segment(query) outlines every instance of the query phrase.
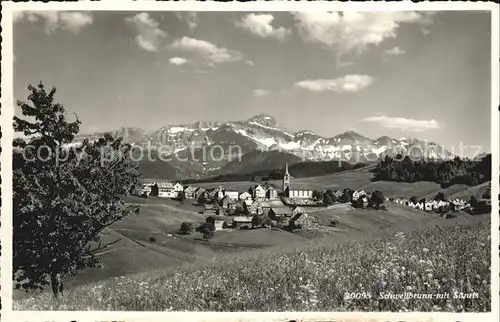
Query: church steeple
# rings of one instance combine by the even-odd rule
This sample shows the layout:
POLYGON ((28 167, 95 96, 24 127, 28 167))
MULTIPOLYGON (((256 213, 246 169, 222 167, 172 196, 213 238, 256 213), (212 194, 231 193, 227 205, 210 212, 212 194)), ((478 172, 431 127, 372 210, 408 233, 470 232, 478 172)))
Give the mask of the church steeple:
POLYGON ((283 185, 282 190, 284 195, 287 196, 288 196, 288 192, 290 188, 290 175, 288 171, 288 163, 286 163, 285 167, 285 171, 283 177, 283 185))

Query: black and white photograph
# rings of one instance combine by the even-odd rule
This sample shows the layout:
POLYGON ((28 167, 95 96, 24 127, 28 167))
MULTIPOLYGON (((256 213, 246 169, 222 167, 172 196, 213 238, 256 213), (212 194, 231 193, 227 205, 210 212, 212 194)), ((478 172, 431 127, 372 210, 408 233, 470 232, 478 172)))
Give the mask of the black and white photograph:
POLYGON ((143 10, 133 10, 114 4, 114 10, 84 10, 62 3, 54 9, 9 6, 11 36, 12 72, 10 104, 2 84, 2 232, 9 231, 9 237, 2 238, 2 250, 9 249, 2 257, 2 283, 8 278, 13 311, 145 311, 172 312, 369 312, 498 313, 498 253, 498 228, 498 168, 498 118, 493 74, 498 75, 498 65, 492 66, 492 51, 498 51, 498 30, 491 29, 494 19, 498 24, 498 8, 487 4, 468 10, 433 10, 414 4, 407 10, 346 10, 332 3, 330 10, 272 10, 264 4, 254 10, 195 10, 158 10, 152 3, 143 10))

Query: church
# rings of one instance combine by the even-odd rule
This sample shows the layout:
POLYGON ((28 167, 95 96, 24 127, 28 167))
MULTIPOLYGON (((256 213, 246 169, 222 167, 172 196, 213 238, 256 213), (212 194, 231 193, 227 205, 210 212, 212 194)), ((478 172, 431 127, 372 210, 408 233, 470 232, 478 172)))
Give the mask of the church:
POLYGON ((291 186, 291 176, 288 171, 288 165, 286 162, 283 178, 283 182, 282 189, 284 198, 285 197, 291 198, 295 198, 312 199, 313 195, 313 190, 303 189, 292 189, 291 186))

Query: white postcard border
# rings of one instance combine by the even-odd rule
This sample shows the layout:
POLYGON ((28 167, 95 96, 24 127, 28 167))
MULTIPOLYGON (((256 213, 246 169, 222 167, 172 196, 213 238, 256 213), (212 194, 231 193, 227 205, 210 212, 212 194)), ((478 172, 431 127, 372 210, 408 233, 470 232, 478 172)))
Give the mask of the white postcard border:
POLYGON ((3 200, 1 210, 1 222, 0 235, 2 248, 1 257, 1 295, 2 305, 1 318, 8 321, 103 321, 107 320, 120 321, 164 321, 165 319, 177 321, 284 321, 292 320, 307 321, 499 321, 499 259, 498 255, 499 235, 499 180, 492 180, 492 216, 491 220, 492 246, 491 272, 492 278, 492 313, 391 313, 369 312, 365 313, 309 312, 289 312, 277 313, 243 312, 227 313, 205 312, 151 312, 59 311, 12 311, 12 243, 12 206, 10 197, 12 193, 12 140, 13 136, 12 119, 14 114, 13 85, 13 10, 67 10, 90 11, 102 10, 115 11, 313 11, 355 11, 453 10, 479 10, 490 11, 492 19, 491 92, 492 111, 491 109, 492 178, 500 178, 499 159, 500 138, 499 123, 499 56, 499 6, 493 3, 469 2, 430 2, 414 3, 409 1, 399 2, 346 2, 336 3, 320 1, 316 2, 277 1, 268 2, 258 1, 242 3, 237 2, 223 3, 210 1, 204 2, 188 1, 174 2, 109 0, 100 2, 83 1, 75 3, 42 3, 34 2, 20 3, 4 2, 2 10, 2 53, 1 106, 2 152, 0 157, 3 200))

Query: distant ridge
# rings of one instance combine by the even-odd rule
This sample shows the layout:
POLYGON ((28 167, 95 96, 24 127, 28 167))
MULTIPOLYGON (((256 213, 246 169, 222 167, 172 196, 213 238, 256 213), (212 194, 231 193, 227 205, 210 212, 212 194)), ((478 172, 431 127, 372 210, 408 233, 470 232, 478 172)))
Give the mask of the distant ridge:
MULTIPOLYGON (((295 132, 286 130, 273 116, 266 114, 258 114, 246 120, 227 122, 212 122, 200 121, 189 124, 173 125, 164 126, 150 133, 136 127, 123 127, 110 132, 115 137, 123 137, 125 142, 154 151, 163 156, 169 156, 169 161, 156 161, 164 164, 153 164, 149 161, 142 165, 147 176, 163 171, 178 178, 192 177, 197 178, 227 173, 241 172, 245 167, 256 169, 250 163, 262 162, 263 167, 273 168, 280 162, 292 163, 297 160, 291 157, 296 156, 299 161, 320 161, 343 160, 351 163, 375 161, 386 156, 394 156, 400 153, 414 157, 441 160, 453 157, 451 153, 438 144, 413 138, 402 138, 396 139, 385 136, 375 139, 371 139, 353 131, 347 131, 332 137, 327 138, 307 129, 295 132), (206 154, 206 150, 218 148, 216 155, 206 154), (275 152, 266 155, 257 152, 275 152), (235 160, 244 158, 239 164, 235 160)), ((86 139, 95 140, 104 133, 91 133, 78 136, 75 141, 80 142, 86 139)))
MULTIPOLYGON (((306 160, 320 161, 344 158, 346 151, 380 155, 384 153, 392 154, 406 150, 411 145, 419 145, 424 151, 424 145, 427 144, 428 158, 449 158, 454 155, 435 142, 427 142, 413 138, 402 138, 396 139, 385 136, 375 139, 371 139, 353 131, 347 131, 330 138, 323 137, 312 131, 302 130, 294 133, 283 128, 275 118, 266 114, 259 114, 244 121, 223 122, 209 122, 199 121, 191 124, 163 126, 159 129, 149 133, 139 128, 130 128, 124 127, 110 132, 116 136, 123 136, 126 142, 156 149, 161 146, 165 154, 175 153, 193 147, 198 147, 219 145, 223 147, 238 145, 243 148, 243 154, 256 150, 267 151, 280 151, 296 155, 306 160)), ((93 139, 102 135, 104 133, 93 133, 85 135, 79 135, 77 140, 82 140, 86 138, 93 139)))

